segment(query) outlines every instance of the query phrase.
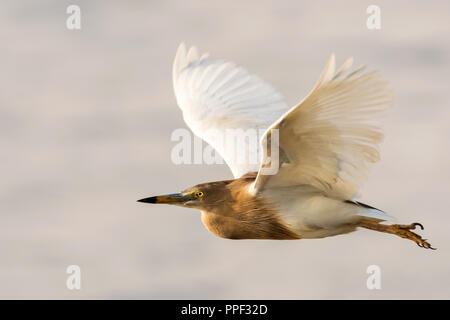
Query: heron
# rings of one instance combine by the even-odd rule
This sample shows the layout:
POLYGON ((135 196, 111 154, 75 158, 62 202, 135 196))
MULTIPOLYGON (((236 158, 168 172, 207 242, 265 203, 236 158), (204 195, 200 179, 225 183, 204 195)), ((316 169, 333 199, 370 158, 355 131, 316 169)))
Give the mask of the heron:
POLYGON ((434 249, 428 241, 413 231, 417 228, 424 229, 421 223, 395 224, 392 217, 384 211, 355 200, 362 184, 367 180, 369 165, 380 160, 378 148, 383 138, 380 121, 393 102, 393 94, 387 82, 379 71, 367 71, 365 66, 352 68, 353 58, 347 59, 340 68, 336 68, 335 55, 331 55, 318 79, 309 94, 295 106, 289 108, 283 96, 264 80, 232 62, 211 58, 209 54, 200 54, 195 46, 188 48, 182 42, 177 50, 173 65, 173 85, 177 103, 189 128, 217 151, 232 171, 234 179, 197 184, 178 193, 142 198, 138 202, 158 204, 167 204, 196 209, 201 212, 201 221, 210 232, 219 237, 230 239, 262 239, 283 240, 324 238, 353 232, 360 228, 386 233, 414 241, 420 247, 434 249), (264 133, 255 147, 248 138, 238 151, 259 154, 258 162, 238 161, 214 132, 225 132, 229 129, 262 129, 264 133), (269 141, 274 141, 278 155, 277 160, 268 149, 269 141), (263 171, 275 165, 276 171, 269 173, 263 171))

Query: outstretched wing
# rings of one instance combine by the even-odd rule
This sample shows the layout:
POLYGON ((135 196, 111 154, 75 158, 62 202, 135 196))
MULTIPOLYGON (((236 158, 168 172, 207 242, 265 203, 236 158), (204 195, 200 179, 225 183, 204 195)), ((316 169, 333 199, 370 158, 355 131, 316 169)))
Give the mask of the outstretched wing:
MULTIPOLYGON (((368 172, 367 164, 379 160, 377 145, 384 139, 379 127, 378 116, 392 104, 392 95, 386 83, 378 72, 364 72, 364 66, 350 72, 353 59, 349 58, 339 70, 335 72, 335 59, 332 55, 310 94, 300 103, 288 111, 268 129, 263 141, 270 140, 274 129, 278 130, 280 155, 277 175, 263 175, 260 169, 254 186, 257 192, 267 188, 300 185, 310 185, 322 191, 329 196, 348 200, 353 197, 362 183, 366 180, 368 172)), ((270 157, 266 156, 263 167, 272 165, 270 157)))
POLYGON ((244 69, 231 62, 211 59, 208 54, 199 55, 196 48, 192 47, 187 51, 183 43, 179 46, 173 65, 173 84, 177 102, 183 112, 184 120, 194 133, 212 146, 221 156, 230 168, 235 178, 251 171, 258 171, 260 160, 258 155, 260 146, 259 139, 268 127, 285 112, 288 108, 282 95, 271 86, 258 77, 250 74, 244 69), (240 138, 235 136, 240 134, 240 138))

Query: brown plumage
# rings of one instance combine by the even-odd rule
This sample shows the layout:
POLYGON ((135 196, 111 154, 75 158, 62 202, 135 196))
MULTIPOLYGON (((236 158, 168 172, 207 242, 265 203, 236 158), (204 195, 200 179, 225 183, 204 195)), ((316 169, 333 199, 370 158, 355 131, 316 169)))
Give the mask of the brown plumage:
POLYGON ((277 215, 277 211, 272 204, 263 198, 252 195, 246 191, 254 181, 257 173, 255 172, 244 175, 240 179, 201 184, 185 191, 200 190, 209 196, 203 196, 199 208, 202 213, 202 221, 206 228, 212 233, 220 237, 234 239, 300 239, 298 235, 288 229, 277 215))

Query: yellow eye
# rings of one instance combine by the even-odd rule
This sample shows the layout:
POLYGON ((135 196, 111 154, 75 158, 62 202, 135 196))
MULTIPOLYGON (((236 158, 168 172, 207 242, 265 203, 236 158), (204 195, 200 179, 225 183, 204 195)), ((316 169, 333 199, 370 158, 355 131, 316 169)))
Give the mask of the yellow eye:
POLYGON ((204 193, 200 191, 199 191, 195 193, 195 197, 198 198, 199 198, 203 197, 204 193))

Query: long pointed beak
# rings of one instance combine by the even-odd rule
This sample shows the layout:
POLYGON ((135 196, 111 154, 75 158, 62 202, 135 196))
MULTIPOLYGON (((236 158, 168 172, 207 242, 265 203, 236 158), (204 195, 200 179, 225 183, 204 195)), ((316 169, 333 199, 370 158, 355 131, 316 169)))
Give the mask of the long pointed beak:
POLYGON ((137 200, 139 202, 147 203, 168 204, 181 204, 190 200, 192 200, 191 195, 189 194, 184 195, 180 193, 174 193, 176 194, 172 194, 157 196, 150 197, 137 200))

